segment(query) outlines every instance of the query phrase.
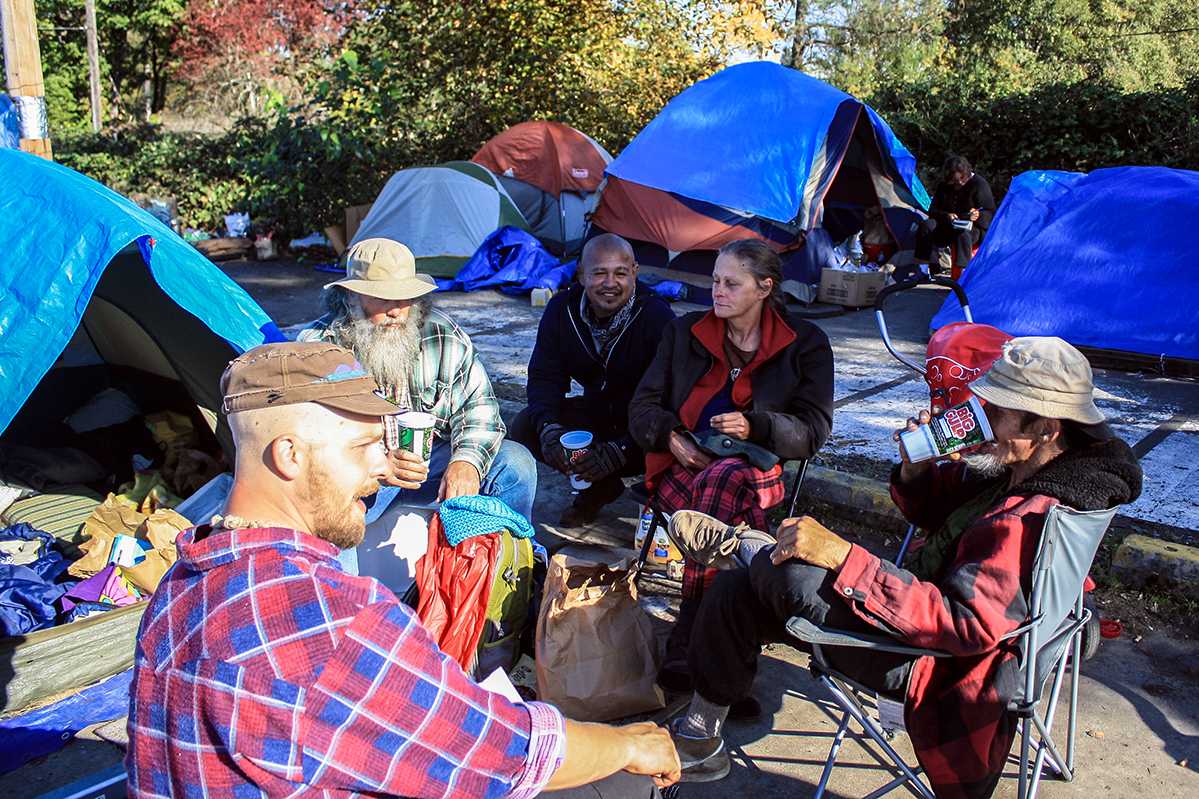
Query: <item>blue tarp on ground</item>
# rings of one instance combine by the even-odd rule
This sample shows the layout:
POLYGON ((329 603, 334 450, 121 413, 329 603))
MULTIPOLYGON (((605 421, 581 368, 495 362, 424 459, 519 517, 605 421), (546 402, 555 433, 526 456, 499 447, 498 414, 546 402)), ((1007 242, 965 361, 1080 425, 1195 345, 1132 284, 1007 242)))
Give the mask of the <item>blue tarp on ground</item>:
POLYGON ((572 281, 576 265, 575 260, 563 264, 546 250, 536 238, 527 232, 511 226, 505 226, 488 235, 468 261, 463 265, 453 279, 437 281, 440 291, 472 291, 488 288, 497 288, 508 294, 528 294, 538 288, 549 288, 556 291, 572 281))
POLYGON ((158 220, 123 197, 75 171, 18 151, 0 149, 0 175, 4 175, 4 190, 0 194, 0 350, 0 431, 6 427, 65 347, 78 326, 96 286, 109 263, 126 246, 136 242, 158 286, 183 309, 193 315, 239 352, 269 340, 283 340, 273 322, 248 294, 196 250, 158 220))
POLYGON ((62 749, 81 729, 127 715, 133 670, 129 669, 56 703, 13 717, 0 720, 0 773, 11 771, 31 760, 62 749))
POLYGON ((672 100, 608 167, 607 173, 635 183, 808 229, 814 226, 821 201, 847 150, 860 113, 865 110, 884 161, 883 172, 900 183, 921 207, 928 208, 928 196, 915 173, 916 160, 879 116, 857 99, 817 79, 771 62, 752 62, 729 67, 693 85, 672 100))
MULTIPOLYGON (((1199 172, 1153 167, 1120 167, 1085 173, 1031 170, 1014 179, 991 225, 981 250, 966 271, 962 284, 968 294, 975 321, 992 325, 1014 335, 1055 335, 1076 345, 1149 355, 1199 360, 1199 255, 1193 231, 1199 216, 1199 172)), ((931 322, 933 330, 963 317, 952 296, 931 322)))

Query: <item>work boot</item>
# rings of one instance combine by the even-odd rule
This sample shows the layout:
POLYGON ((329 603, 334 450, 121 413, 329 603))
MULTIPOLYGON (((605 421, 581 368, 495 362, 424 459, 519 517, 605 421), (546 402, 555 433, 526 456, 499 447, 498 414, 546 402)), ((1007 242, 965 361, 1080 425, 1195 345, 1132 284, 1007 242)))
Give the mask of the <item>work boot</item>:
POLYGON ((753 529, 744 524, 730 525, 701 512, 690 510, 680 510, 672 514, 667 532, 670 539, 686 557, 706 567, 727 570, 747 567, 748 563, 736 557, 742 543, 754 542, 760 546, 776 544, 776 540, 767 533, 753 529))
POLYGON ((731 762, 721 735, 710 738, 699 738, 686 735, 678 731, 683 719, 676 719, 668 728, 677 751, 682 769, 680 782, 713 782, 725 778, 731 770, 731 762))

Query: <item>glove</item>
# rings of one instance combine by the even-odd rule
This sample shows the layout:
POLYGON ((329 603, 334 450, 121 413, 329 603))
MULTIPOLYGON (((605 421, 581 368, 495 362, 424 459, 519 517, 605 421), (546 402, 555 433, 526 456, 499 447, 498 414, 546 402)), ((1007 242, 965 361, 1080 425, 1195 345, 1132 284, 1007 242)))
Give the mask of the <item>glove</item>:
POLYGON ((589 482, 596 482, 603 479, 616 472, 625 465, 627 458, 626 454, 619 444, 615 442, 607 442, 600 444, 594 445, 581 457, 575 462, 575 473, 589 482))
POLYGON ((539 439, 541 451, 544 461, 554 469, 564 474, 568 472, 569 465, 565 451, 560 442, 561 436, 566 432, 566 428, 556 423, 551 423, 544 426, 540 432, 539 439))

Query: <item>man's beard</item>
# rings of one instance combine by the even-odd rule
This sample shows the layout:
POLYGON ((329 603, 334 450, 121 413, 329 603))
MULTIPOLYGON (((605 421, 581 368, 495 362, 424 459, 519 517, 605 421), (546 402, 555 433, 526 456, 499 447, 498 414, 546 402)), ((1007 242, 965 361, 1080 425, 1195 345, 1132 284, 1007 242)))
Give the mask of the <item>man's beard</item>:
POLYGON ((371 374, 386 394, 404 404, 408 398, 408 377, 420 354, 423 326, 431 306, 431 301, 423 299, 412 305, 406 319, 401 323, 376 325, 348 308, 337 315, 330 328, 336 343, 351 350, 360 362, 371 374))
POLYGON ((314 461, 310 467, 304 479, 304 496, 312 514, 312 534, 344 550, 357 546, 363 541, 365 532, 365 520, 357 506, 358 497, 374 493, 379 488, 377 483, 362 487, 347 505, 342 505, 347 497, 338 495, 333 477, 323 465, 314 461))
POLYGON ((997 454, 989 453, 968 453, 962 455, 962 459, 970 469, 984 477, 991 478, 1001 476, 1007 468, 997 454))

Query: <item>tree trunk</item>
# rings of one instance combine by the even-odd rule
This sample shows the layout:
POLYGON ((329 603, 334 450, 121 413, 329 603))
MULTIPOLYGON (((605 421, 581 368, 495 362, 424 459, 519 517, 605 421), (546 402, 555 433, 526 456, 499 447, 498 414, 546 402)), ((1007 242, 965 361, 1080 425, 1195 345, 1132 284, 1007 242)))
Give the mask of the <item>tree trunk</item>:
POLYGON ((810 4, 808 0, 795 0, 794 20, 792 30, 792 39, 784 56, 784 65, 802 70, 805 63, 808 49, 811 44, 811 34, 807 21, 810 4))

